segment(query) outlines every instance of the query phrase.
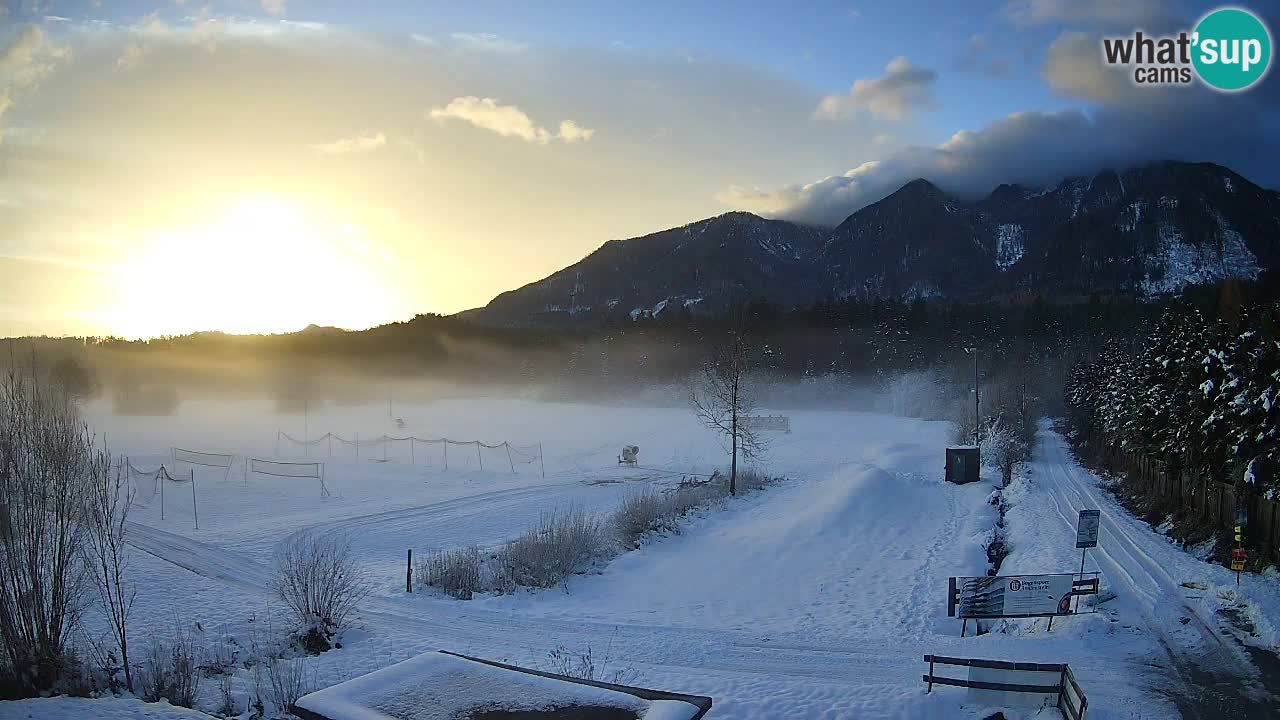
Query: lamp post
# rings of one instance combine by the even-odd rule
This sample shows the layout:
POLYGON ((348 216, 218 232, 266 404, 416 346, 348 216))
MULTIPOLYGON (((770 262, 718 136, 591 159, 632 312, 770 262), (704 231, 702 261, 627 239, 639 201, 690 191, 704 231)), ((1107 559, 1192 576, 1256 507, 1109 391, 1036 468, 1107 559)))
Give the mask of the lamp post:
POLYGON ((974 387, 973 391, 974 397, 975 422, 974 435, 974 443, 975 447, 980 445, 979 381, 978 366, 978 349, 975 347, 966 347, 964 352, 973 356, 974 364, 974 387))

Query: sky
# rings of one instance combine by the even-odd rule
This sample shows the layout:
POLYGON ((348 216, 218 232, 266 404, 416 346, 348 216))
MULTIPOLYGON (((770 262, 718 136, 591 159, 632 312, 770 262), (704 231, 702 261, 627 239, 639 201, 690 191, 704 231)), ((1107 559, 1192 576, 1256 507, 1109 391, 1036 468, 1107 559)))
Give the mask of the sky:
MULTIPOLYGON (((157 336, 203 330, 280 333, 313 324, 363 328, 427 312, 454 313, 574 263, 609 239, 637 236, 733 210, 829 226, 919 176, 961 196, 978 197, 1004 182, 1051 186, 1066 177, 1167 159, 1219 162, 1268 187, 1280 187, 1280 83, 1272 72, 1247 93, 1221 94, 1202 87, 1137 88, 1124 72, 1101 64, 1100 37, 1188 29, 1215 4, 1086 0, 1000 0, 989 2, 586 2, 341 2, 337 0, 0 0, 0 334, 157 336)), ((1280 2, 1243 4, 1278 28, 1280 2)))

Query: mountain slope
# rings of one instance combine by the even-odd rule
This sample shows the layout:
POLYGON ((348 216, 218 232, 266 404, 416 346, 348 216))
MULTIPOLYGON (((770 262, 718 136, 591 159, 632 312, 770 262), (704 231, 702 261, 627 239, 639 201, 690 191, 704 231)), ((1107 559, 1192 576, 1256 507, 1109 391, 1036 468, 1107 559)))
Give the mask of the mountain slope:
POLYGON ((811 257, 826 231, 783 221, 769 220, 748 213, 734 212, 633 239, 609 241, 586 258, 544 279, 498 296, 486 307, 472 313, 483 321, 510 324, 571 322, 608 317, 638 317, 641 313, 658 314, 686 307, 701 312, 720 311, 736 298, 762 296, 786 305, 805 303, 815 284, 815 270, 811 257))
POLYGON ((638 238, 608 242, 585 259, 542 280, 498 296, 489 305, 466 315, 491 324, 534 324, 588 322, 684 311, 713 313, 741 300, 762 299, 793 308, 825 298, 943 298, 981 300, 1013 294, 1036 294, 1069 299, 1097 293, 1152 297, 1179 291, 1187 286, 1233 278, 1257 279, 1265 270, 1280 268, 1280 193, 1261 188, 1227 168, 1205 163, 1163 162, 1119 173, 1107 170, 1089 178, 1071 178, 1047 190, 1002 184, 984 198, 966 203, 924 180, 914 180, 887 197, 852 214, 836 228, 828 230, 734 212, 638 238))

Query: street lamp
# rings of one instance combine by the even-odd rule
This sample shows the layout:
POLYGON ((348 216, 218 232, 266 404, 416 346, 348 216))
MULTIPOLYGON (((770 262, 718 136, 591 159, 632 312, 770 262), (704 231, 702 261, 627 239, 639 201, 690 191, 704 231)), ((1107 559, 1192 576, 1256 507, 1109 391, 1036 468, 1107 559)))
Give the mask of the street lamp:
POLYGON ((977 347, 965 347, 964 352, 973 356, 974 364, 974 387, 973 391, 974 397, 975 420, 974 437, 974 443, 975 447, 980 446, 979 393, 978 352, 977 347))

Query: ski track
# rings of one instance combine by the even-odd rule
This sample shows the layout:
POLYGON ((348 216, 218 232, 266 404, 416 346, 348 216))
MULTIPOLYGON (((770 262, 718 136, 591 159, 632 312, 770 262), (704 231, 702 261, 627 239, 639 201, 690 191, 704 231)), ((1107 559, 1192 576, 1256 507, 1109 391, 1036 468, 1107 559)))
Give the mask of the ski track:
POLYGON ((1057 515, 1074 531, 1080 509, 1095 508, 1100 511, 1101 533, 1098 546, 1089 550, 1089 556, 1116 590, 1127 594, 1133 599, 1144 624, 1168 657, 1167 667, 1188 697, 1198 692, 1193 672, 1196 667, 1215 674, 1251 677, 1258 672, 1242 648, 1227 639, 1193 607, 1184 601, 1185 589, 1156 559, 1156 547, 1163 541, 1152 530, 1115 502, 1092 478, 1082 478, 1082 471, 1063 447, 1064 441, 1055 434, 1042 433, 1040 448, 1044 457, 1037 463, 1050 471, 1051 496, 1057 515), (1177 628, 1192 628, 1196 637, 1190 638, 1177 628))

